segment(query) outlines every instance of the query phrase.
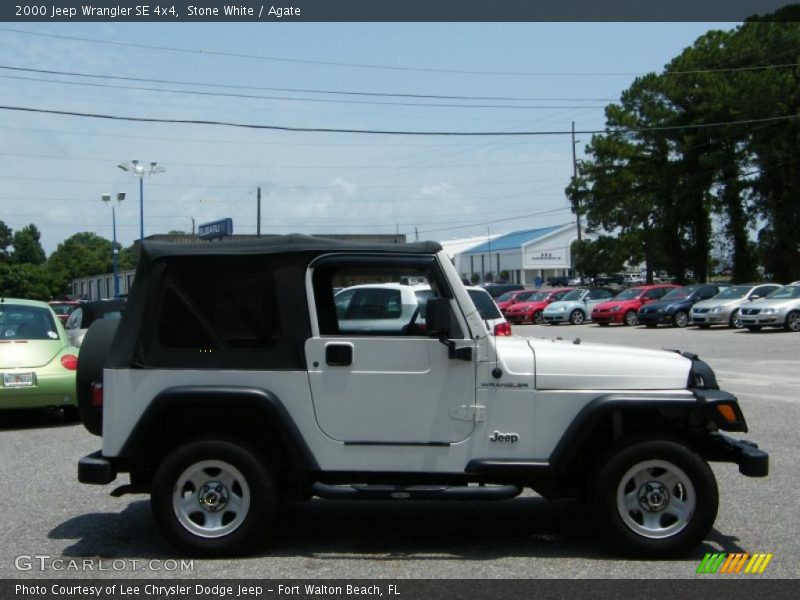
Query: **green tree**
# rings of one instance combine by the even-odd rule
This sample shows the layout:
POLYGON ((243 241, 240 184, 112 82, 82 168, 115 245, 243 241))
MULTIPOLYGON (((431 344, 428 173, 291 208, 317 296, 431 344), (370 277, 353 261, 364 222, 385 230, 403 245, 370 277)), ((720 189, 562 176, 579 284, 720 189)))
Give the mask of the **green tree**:
POLYGON ((112 242, 92 232, 81 232, 73 235, 60 243, 48 259, 47 264, 51 271, 65 274, 69 280, 77 278, 109 273, 112 269, 112 242))
POLYGON ((44 265, 36 265, 27 263, 15 264, 0 263, 0 296, 21 298, 46 301, 53 297, 53 291, 54 284, 50 274, 44 265))
POLYGON ((602 273, 614 273, 622 270, 630 252, 626 247, 624 239, 608 236, 600 236, 595 240, 584 240, 572 242, 571 252, 576 270, 582 274, 595 278, 602 273))
POLYGON ((6 262, 10 257, 9 247, 13 245, 13 231, 2 221, 0 221, 0 262, 6 262))
POLYGON ((21 229, 16 231, 13 236, 13 245, 14 249, 11 255, 11 262, 18 264, 26 264, 39 265, 44 263, 46 259, 45 253, 41 245, 40 240, 41 235, 37 227, 33 224, 29 224, 21 229))

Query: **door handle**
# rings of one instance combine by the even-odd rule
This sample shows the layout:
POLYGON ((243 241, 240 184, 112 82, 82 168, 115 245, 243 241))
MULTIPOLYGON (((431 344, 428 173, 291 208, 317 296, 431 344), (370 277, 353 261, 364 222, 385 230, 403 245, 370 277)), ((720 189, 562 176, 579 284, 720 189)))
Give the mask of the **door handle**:
POLYGON ((353 356, 353 345, 349 343, 330 343, 325 346, 325 350, 326 364, 330 366, 348 366, 352 364, 353 356))

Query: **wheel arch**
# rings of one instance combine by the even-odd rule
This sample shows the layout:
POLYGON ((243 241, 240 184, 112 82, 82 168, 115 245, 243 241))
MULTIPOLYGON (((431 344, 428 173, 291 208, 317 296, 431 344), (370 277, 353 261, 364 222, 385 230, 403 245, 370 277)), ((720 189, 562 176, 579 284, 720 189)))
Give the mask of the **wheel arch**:
POLYGON ((274 459, 278 459, 283 471, 315 471, 319 469, 317 462, 304 440, 296 424, 278 397, 271 391, 259 388, 231 386, 179 386, 166 389, 156 396, 142 415, 120 451, 120 456, 133 458, 151 463, 161 458, 164 452, 187 440, 210 434, 235 437, 270 453, 274 459))

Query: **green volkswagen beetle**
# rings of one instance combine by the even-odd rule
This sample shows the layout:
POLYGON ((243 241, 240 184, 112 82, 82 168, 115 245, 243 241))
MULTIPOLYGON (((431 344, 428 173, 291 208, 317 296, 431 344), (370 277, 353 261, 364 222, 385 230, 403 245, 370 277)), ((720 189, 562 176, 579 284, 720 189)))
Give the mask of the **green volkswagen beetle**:
POLYGON ((0 297, 0 409, 17 409, 47 407, 57 407, 62 409, 67 417, 71 419, 78 417, 75 386, 78 349, 70 346, 63 326, 51 308, 44 302, 0 297))

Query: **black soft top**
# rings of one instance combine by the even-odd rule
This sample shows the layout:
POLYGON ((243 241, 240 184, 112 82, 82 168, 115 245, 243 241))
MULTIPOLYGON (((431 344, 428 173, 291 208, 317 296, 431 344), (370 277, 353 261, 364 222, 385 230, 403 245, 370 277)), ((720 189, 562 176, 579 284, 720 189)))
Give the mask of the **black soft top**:
POLYGON ((215 256, 245 254, 271 254, 305 253, 320 254, 330 252, 367 252, 429 254, 442 250, 441 245, 435 242, 424 242, 397 244, 370 244, 299 234, 291 234, 227 242, 200 242, 184 243, 144 241, 142 245, 142 258, 153 260, 164 257, 177 256, 215 256))

